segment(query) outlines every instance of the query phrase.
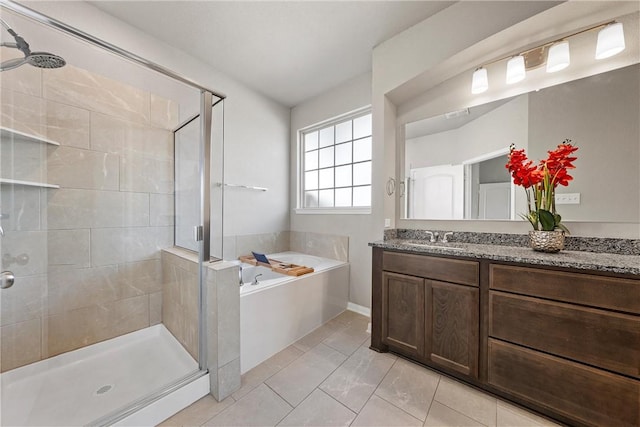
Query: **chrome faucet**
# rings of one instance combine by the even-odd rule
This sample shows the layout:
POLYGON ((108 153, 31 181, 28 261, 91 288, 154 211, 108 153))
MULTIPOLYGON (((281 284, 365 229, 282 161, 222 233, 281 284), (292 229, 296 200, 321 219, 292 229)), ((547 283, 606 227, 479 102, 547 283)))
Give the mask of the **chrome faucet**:
POLYGON ((449 242, 448 237, 449 236, 453 237, 454 232, 445 232, 442 241, 442 243, 447 243, 449 242))
POLYGON ((262 274, 257 274, 254 278, 254 280, 252 284, 253 285, 257 285, 259 284, 258 279, 259 276, 262 276, 262 274))
POLYGON ((433 243, 437 242, 437 239, 439 235, 438 232, 425 231, 426 234, 430 236, 430 242, 433 243))

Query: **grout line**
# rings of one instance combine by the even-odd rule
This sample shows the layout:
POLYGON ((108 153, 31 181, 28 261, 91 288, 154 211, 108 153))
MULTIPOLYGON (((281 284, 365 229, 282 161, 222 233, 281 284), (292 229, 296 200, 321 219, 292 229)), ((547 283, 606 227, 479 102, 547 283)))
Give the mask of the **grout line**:
POLYGON ((438 379, 438 383, 435 389, 432 397, 428 407, 424 423, 422 424, 426 423, 426 421, 429 415, 429 411, 430 412, 433 405, 433 402, 436 401, 435 398, 438 388, 439 388, 442 377, 441 374, 438 379))
POLYGON ((378 395, 374 392, 371 396, 375 395, 379 398, 398 409, 413 418, 417 420, 422 421, 422 424, 424 424, 428 415, 428 413, 425 414, 425 419, 423 420, 410 413, 404 409, 399 407, 395 404, 386 399, 382 396, 378 395))
POLYGON ((319 386, 313 391, 317 390, 322 393, 324 394, 339 404, 354 414, 355 414, 354 420, 358 415, 359 413, 348 407, 343 403, 328 393, 321 389, 320 390, 320 386, 319 386))

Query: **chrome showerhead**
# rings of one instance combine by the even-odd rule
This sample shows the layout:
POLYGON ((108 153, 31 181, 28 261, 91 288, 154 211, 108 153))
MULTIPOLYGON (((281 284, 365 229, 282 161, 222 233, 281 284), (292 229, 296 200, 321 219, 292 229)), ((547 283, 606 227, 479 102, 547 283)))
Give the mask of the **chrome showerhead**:
POLYGON ((46 52, 31 52, 28 43, 14 31, 10 28, 6 22, 0 19, 1 23, 14 38, 17 43, 2 43, 0 46, 14 48, 19 50, 24 54, 24 58, 17 58, 8 60, 0 64, 0 71, 4 71, 16 68, 27 63, 38 68, 51 69, 63 67, 67 63, 62 57, 46 52))
POLYGON ((60 68, 66 65, 66 61, 61 57, 57 55, 46 52, 33 52, 25 58, 26 62, 35 67, 40 68, 51 69, 60 68))

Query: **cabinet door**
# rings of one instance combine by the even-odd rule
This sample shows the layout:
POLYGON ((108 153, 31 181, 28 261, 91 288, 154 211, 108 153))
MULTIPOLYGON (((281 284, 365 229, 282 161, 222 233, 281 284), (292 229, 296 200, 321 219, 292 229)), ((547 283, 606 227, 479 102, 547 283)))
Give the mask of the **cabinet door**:
POLYGON ((421 358, 424 354, 424 307, 424 300, 425 292, 424 279, 406 275, 383 272, 383 294, 382 303, 383 307, 382 320, 382 342, 397 351, 410 357, 421 358))
POLYGON ((478 377, 479 325, 479 297, 478 288, 430 280, 425 280, 426 294, 426 331, 425 335, 427 354, 426 361, 447 368, 451 369, 474 378, 478 377))

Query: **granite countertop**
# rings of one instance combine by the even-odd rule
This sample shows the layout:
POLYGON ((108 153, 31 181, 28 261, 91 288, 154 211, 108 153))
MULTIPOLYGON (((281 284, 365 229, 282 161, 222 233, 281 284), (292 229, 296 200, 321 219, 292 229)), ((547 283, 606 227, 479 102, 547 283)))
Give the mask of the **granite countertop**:
POLYGON ((527 247, 519 246, 510 246, 491 244, 482 244, 451 242, 447 244, 438 243, 432 244, 424 240, 390 239, 370 243, 369 246, 382 248, 386 250, 392 250, 420 254, 436 254, 471 258, 524 263, 547 266, 565 267, 636 275, 640 276, 640 255, 625 255, 610 253, 587 252, 564 250, 558 253, 552 254, 537 252, 527 247), (451 248, 461 248, 462 250, 449 249, 451 248))

